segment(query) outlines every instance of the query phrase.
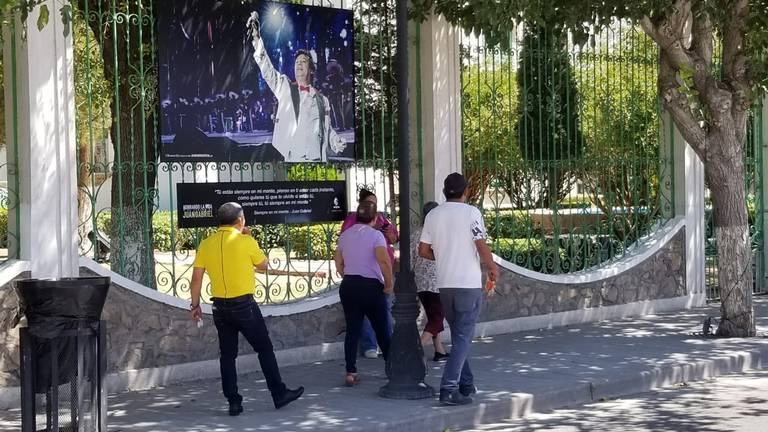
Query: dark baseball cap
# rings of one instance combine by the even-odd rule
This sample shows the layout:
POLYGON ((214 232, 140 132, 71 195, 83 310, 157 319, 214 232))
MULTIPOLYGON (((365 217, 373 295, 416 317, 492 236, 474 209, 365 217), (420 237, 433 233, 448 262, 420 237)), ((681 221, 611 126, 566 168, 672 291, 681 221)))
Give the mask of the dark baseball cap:
POLYGON ((462 174, 455 172, 450 174, 445 178, 444 183, 444 192, 448 195, 455 195, 463 193, 467 186, 466 180, 462 174))

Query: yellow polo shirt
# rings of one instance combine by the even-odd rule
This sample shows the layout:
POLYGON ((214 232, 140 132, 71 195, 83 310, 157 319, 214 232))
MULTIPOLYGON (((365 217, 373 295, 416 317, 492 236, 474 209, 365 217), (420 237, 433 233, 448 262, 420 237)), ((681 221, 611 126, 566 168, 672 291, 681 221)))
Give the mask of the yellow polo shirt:
POLYGON ((255 281, 254 266, 259 264, 266 260, 266 256, 252 236, 242 234, 233 227, 219 227, 218 231, 203 240, 199 246, 193 266, 197 268, 204 268, 211 281, 211 296, 218 298, 232 298, 255 293, 255 281))

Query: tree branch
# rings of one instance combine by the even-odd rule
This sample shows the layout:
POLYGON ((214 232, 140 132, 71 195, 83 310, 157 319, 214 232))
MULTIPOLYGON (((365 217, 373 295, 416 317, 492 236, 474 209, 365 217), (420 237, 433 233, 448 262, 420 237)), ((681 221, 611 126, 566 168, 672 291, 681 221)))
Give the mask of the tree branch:
POLYGON ((738 141, 743 143, 746 137, 746 120, 752 101, 750 79, 748 72, 748 59, 744 52, 744 41, 749 11, 749 0, 737 0, 729 12, 727 21, 724 27, 723 46, 723 62, 724 80, 732 90, 732 97, 731 114, 733 118, 733 125, 738 141))
POLYGON ((706 138, 707 134, 700 124, 700 120, 693 112, 687 96, 678 90, 679 85, 675 68, 671 65, 669 60, 666 55, 662 53, 659 66, 659 92, 663 105, 670 114, 682 135, 702 160, 706 160, 706 138))
POLYGON ((644 17, 640 20, 640 24, 643 29, 659 46, 663 53, 665 53, 672 67, 677 70, 694 70, 694 60, 690 54, 686 49, 684 39, 685 21, 680 18, 679 8, 680 3, 688 3, 688 12, 687 17, 690 17, 690 5, 688 1, 679 1, 675 5, 675 11, 667 15, 654 19, 659 22, 655 25, 653 21, 648 15, 644 17), (683 21, 682 26, 679 21, 683 21))
POLYGON ((712 63, 714 36, 713 38, 714 29, 710 17, 708 13, 703 13, 697 16, 696 15, 692 16, 692 30, 691 34, 692 38, 691 45, 691 50, 700 58, 703 63, 711 65, 712 63))
POLYGON ((726 22, 723 29, 724 34, 723 39, 723 63, 725 76, 727 81, 733 80, 738 72, 735 68, 738 57, 743 55, 744 36, 749 10, 749 0, 736 0, 730 9, 726 22))

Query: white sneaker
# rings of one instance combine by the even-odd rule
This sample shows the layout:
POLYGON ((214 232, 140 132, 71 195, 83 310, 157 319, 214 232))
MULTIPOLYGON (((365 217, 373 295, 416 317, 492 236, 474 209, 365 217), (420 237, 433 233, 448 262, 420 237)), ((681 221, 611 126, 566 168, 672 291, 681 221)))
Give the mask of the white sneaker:
POLYGON ((378 357, 378 351, 375 349, 369 349, 364 352, 364 357, 370 359, 377 359, 378 357))

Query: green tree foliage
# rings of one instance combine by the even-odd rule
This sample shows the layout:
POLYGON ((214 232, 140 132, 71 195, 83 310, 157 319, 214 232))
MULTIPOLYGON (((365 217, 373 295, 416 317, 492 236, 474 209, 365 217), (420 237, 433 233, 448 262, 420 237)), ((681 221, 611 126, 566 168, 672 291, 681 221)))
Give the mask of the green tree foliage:
MULTIPOLYGON (((74 41, 74 74, 76 117, 77 140, 80 147, 85 147, 85 152, 91 157, 95 157, 94 152, 102 150, 100 147, 108 136, 111 123, 111 110, 112 90, 103 73, 104 63, 101 53, 99 44, 91 30, 79 13, 73 21, 74 41)), ((103 163, 103 161, 93 160, 91 164, 103 163)), ((93 167, 102 170, 107 167, 93 167)))
POLYGON ((523 158, 532 164, 534 174, 547 191, 546 200, 538 205, 555 208, 557 203, 572 186, 573 178, 568 161, 580 157, 583 142, 577 107, 579 98, 567 46, 567 34, 556 25, 541 26, 534 23, 526 23, 517 80, 520 87, 519 122, 520 147, 523 158))
POLYGON ((464 64, 462 74, 462 143, 465 163, 464 172, 470 185, 469 200, 474 203, 481 203, 484 197, 483 193, 490 185, 493 190, 499 189, 509 195, 513 200, 522 205, 525 199, 520 189, 508 187, 524 176, 525 170, 521 162, 517 131, 513 128, 517 124, 518 110, 518 94, 517 81, 509 57, 501 58, 496 51, 473 47, 474 53, 464 52, 463 57, 467 59, 476 55, 484 59, 480 62, 472 60, 470 64, 464 64))
POLYGON ((78 5, 78 9, 93 33, 103 60, 103 76, 111 83, 113 95, 109 128, 115 156, 112 171, 111 209, 114 220, 111 233, 111 266, 113 270, 132 280, 155 287, 154 268, 155 263, 152 245, 152 218, 156 189, 158 135, 156 121, 158 107, 157 92, 157 73, 154 53, 151 5, 128 0, 82 0, 78 5))
MULTIPOLYGON (((356 12, 354 18, 355 42, 355 133, 356 157, 364 161, 366 165, 385 170, 387 174, 389 190, 394 191, 398 152, 397 97, 397 76, 395 59, 397 50, 396 35, 395 0, 374 0, 370 1, 354 0, 352 6, 356 12)), ((388 203, 391 215, 396 213, 396 198, 393 193, 388 203)))
POLYGON ((616 25, 606 30, 601 40, 606 41, 594 52, 581 52, 576 59, 581 71, 578 75, 578 85, 583 105, 580 116, 585 140, 583 164, 579 176, 591 199, 614 224, 614 234, 629 244, 636 239, 632 235, 642 234, 638 228, 647 225, 659 212, 659 141, 660 137, 656 80, 658 51, 653 41, 635 27, 616 25))
POLYGON ((756 334, 752 301, 752 268, 744 179, 744 147, 750 108, 768 84, 768 0, 604 0, 552 0, 491 2, 484 0, 412 0, 412 15, 421 20, 433 11, 469 32, 482 33, 486 40, 506 48, 509 44, 508 31, 520 22, 557 23, 570 32, 577 43, 584 43, 595 30, 605 28, 617 19, 627 19, 641 26, 644 32, 653 39, 660 51, 657 83, 662 104, 684 138, 704 163, 706 180, 712 195, 718 255, 727 259, 718 260, 718 280, 721 291, 721 320, 716 334, 723 336, 751 336, 756 334), (715 67, 715 47, 720 47, 720 59, 715 67))
POLYGON ((76 117, 77 156, 78 170, 77 180, 78 188, 78 233, 81 245, 85 247, 90 244, 88 233, 96 230, 96 214, 94 213, 95 193, 104 181, 109 170, 106 145, 111 125, 111 109, 112 91, 103 74, 104 66, 100 48, 91 29, 84 20, 81 14, 75 14, 73 22, 74 74, 76 117))

